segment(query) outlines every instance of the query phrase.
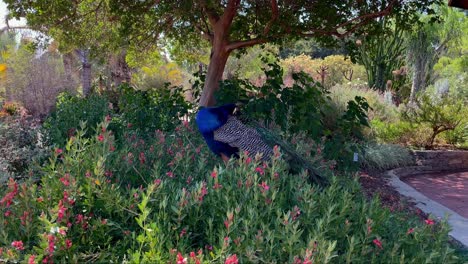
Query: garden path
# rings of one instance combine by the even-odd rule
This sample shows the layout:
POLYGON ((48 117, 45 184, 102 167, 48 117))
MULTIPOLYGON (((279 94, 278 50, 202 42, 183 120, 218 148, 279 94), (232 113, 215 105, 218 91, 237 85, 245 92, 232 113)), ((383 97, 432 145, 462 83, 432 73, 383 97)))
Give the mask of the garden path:
POLYGON ((434 173, 428 173, 407 177, 400 180, 393 170, 387 173, 391 177, 390 182, 396 189, 401 194, 405 196, 410 197, 416 202, 416 206, 426 213, 441 219, 448 216, 448 222, 452 229, 449 234, 468 248, 468 172, 434 173))

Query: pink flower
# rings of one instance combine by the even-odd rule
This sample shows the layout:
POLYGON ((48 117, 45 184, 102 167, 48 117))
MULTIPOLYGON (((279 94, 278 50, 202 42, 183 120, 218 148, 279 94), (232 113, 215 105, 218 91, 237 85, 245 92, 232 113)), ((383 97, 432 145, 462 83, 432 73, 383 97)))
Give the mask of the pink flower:
POLYGON ((28 264, 35 264, 35 261, 36 255, 31 255, 28 260, 28 264))
POLYGON ((173 172, 170 171, 165 174, 170 178, 173 178, 174 176, 173 172))
POLYGON ((9 210, 7 210, 4 214, 5 217, 9 217, 10 216, 12 212, 9 210))
POLYGON ((22 241, 13 241, 11 244, 11 246, 17 249, 18 250, 24 250, 24 246, 22 241))
POLYGON ((229 256, 225 261, 225 263, 223 264, 238 264, 238 259, 236 254, 229 256))
POLYGON ((61 180, 59 181, 61 181, 63 185, 68 186, 69 186, 70 183, 68 177, 63 177, 59 179, 61 180))
POLYGON ((106 115, 105 119, 107 122, 111 121, 111 116, 110 115, 106 115))
POLYGON ((55 249, 55 236, 53 235, 48 235, 48 250, 49 254, 53 254, 53 253, 55 249))
POLYGON ((268 191, 270 187, 267 185, 265 181, 263 181, 260 185, 259 183, 259 187, 263 188, 261 189, 261 193, 262 192, 268 191))
POLYGON ((145 164, 146 160, 146 158, 144 152, 140 152, 139 156, 139 160, 141 164, 145 164))
POLYGON ((211 174, 212 179, 213 178, 217 178, 218 175, 216 170, 213 170, 211 174))
POLYGON ((435 223, 433 219, 432 219, 429 218, 425 220, 425 223, 430 226, 433 225, 435 224, 433 223, 435 223))
POLYGON ((383 249, 383 247, 381 241, 378 239, 374 239, 373 242, 375 245, 381 249, 383 249))
POLYGON ((63 203, 61 199, 59 202, 58 208, 59 207, 58 211, 58 215, 57 220, 59 222, 62 220, 65 215, 66 209, 63 205, 63 203))
POLYGON ((221 189, 222 187, 222 185, 217 182, 216 182, 213 187, 213 189, 217 190, 215 189, 221 189))
POLYGON ((178 251, 177 258, 177 262, 175 263, 180 264, 186 264, 187 262, 187 258, 184 258, 182 254, 179 252, 178 251))
POLYGON ((409 235, 407 234, 412 234, 414 232, 414 228, 409 228, 406 234, 409 235))
POLYGON ((70 239, 66 239, 65 242, 66 247, 67 249, 71 248, 72 244, 72 241, 70 239))
POLYGON ((59 148, 58 147, 55 151, 56 154, 59 155, 63 153, 63 150, 59 148))
POLYGON ((260 167, 258 167, 254 170, 257 172, 261 175, 264 175, 264 170, 260 167))
POLYGON ((104 137, 101 133, 97 138, 99 142, 100 140, 100 142, 104 141, 104 137))

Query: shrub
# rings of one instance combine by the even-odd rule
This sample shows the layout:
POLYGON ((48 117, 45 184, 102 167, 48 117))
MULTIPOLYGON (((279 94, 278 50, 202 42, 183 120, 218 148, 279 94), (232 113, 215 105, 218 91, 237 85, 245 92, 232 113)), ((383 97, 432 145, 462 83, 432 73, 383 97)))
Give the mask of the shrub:
POLYGON ((180 87, 175 87, 171 89, 167 86, 162 89, 152 89, 145 91, 136 90, 125 84, 120 87, 120 91, 118 107, 119 113, 119 121, 123 127, 127 127, 129 131, 134 131, 142 135, 153 132, 159 129, 166 131, 173 130, 178 123, 180 118, 187 114, 190 106, 185 100, 180 87))
POLYGON ((367 169, 380 171, 392 169, 394 168, 408 166, 414 164, 414 160, 409 150, 405 148, 398 145, 390 144, 376 144, 368 143, 363 150, 360 156, 361 156, 360 162, 361 166, 367 169))
POLYGON ((30 118, 21 118, 16 115, 15 116, 2 118, 0 122, 0 183, 4 182, 10 177, 18 178, 28 176, 29 171, 33 170, 34 164, 41 164, 47 158, 48 148, 45 143, 42 129, 38 120, 30 118))
POLYGON ((466 108, 464 100, 456 98, 449 93, 443 94, 429 90, 418 97, 415 102, 416 105, 410 105, 404 113, 407 120, 416 124, 424 124, 431 128, 431 133, 426 145, 427 148, 432 148, 435 140, 436 136, 445 131, 450 131, 455 130, 459 125, 464 126, 468 120, 466 116, 468 112, 468 108, 466 108))
MULTIPOLYGON (((108 101, 105 97, 93 94, 85 98, 67 93, 62 93, 57 98, 55 109, 45 121, 43 125, 52 144, 59 146, 63 146, 68 138, 70 136, 75 134, 78 128, 80 121, 85 122, 89 127, 94 128, 105 116, 110 114, 111 112, 108 101)), ((87 131, 84 136, 89 136, 94 134, 93 131, 87 131)))
POLYGON ((39 186, 30 182, 20 183, 10 180, 9 187, 0 191, 1 202, 0 227, 0 254, 4 260, 14 262, 31 260, 44 263, 59 262, 133 262, 138 263, 187 262, 222 263, 229 260, 245 263, 277 262, 281 263, 326 262, 415 262, 454 263, 458 260, 447 243, 448 226, 444 222, 440 224, 419 224, 417 219, 400 214, 394 214, 382 207, 377 199, 369 203, 360 193, 357 181, 334 178, 330 187, 322 190, 311 184, 301 175, 288 175, 280 152, 276 152, 271 163, 264 164, 244 156, 225 165, 213 164, 206 148, 197 148, 200 137, 188 124, 179 128, 169 135, 162 134, 148 142, 130 142, 132 148, 141 148, 145 155, 132 155, 132 162, 118 150, 113 149, 115 143, 107 121, 95 128, 100 133, 86 140, 81 130, 68 142, 65 150, 56 149, 39 186), (127 185, 126 177, 131 174, 143 184, 136 188, 127 185), (172 164, 165 164, 166 160, 158 161, 169 151, 175 156, 172 164), (154 152, 150 168, 147 157, 148 152, 154 152), (120 163, 119 169, 112 167, 120 163), (148 145, 148 151, 142 149, 148 145))
POLYGON ((292 75, 294 82, 291 87, 284 87, 282 78, 283 70, 276 64, 271 62, 265 70, 266 82, 259 87, 253 85, 246 80, 232 79, 221 82, 219 91, 216 95, 217 103, 222 104, 242 101, 241 111, 249 118, 264 121, 267 125, 272 123, 278 125, 285 135, 303 132, 318 142, 325 138, 325 146, 324 153, 325 159, 336 160, 340 169, 356 167, 352 160, 352 153, 357 150, 358 142, 363 139, 362 134, 362 127, 368 125, 366 113, 369 107, 364 98, 358 97, 348 103, 344 111, 340 112, 333 108, 328 92, 318 83, 314 82, 312 78, 304 73, 296 73, 292 75), (329 116, 334 116, 334 122, 330 122, 329 116))

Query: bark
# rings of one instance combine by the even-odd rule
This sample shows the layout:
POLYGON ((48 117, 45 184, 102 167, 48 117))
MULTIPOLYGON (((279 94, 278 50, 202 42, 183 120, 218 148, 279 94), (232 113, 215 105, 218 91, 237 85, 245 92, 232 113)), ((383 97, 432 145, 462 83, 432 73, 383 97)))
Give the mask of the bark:
POLYGON ((123 51, 116 55, 112 55, 110 59, 111 77, 112 82, 116 88, 125 82, 128 83, 131 81, 131 71, 126 61, 126 50, 123 50, 123 51))
POLYGON ((229 52, 223 51, 223 46, 219 47, 213 47, 212 57, 211 57, 206 76, 205 82, 200 101, 200 106, 212 106, 216 103, 214 98, 214 94, 216 90, 218 90, 219 86, 219 82, 222 78, 222 77, 227 60, 229 56, 229 52))
POLYGON ((81 50, 76 50, 76 52, 79 56, 81 60, 82 64, 82 88, 83 94, 86 98, 91 92, 91 64, 89 61, 89 50, 85 49, 79 49, 81 50))
POLYGON ((66 87, 67 90, 71 91, 75 88, 75 84, 73 76, 74 75, 73 68, 73 63, 75 59, 74 54, 70 52, 62 55, 62 59, 64 67, 66 87))
POLYGON ((416 94, 421 90, 423 89, 425 85, 426 67, 426 61, 422 57, 416 58, 414 65, 412 83, 411 91, 410 96, 410 103, 414 102, 416 94))

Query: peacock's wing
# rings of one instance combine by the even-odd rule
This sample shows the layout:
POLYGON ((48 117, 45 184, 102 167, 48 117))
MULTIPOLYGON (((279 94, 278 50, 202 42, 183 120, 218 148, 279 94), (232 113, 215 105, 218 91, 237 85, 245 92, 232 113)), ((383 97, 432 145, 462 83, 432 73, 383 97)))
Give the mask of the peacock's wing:
POLYGON ((262 160, 269 160, 273 153, 272 149, 269 145, 265 143, 260 135, 255 129, 248 126, 244 124, 240 121, 234 116, 230 116, 225 124, 214 131, 214 140, 222 142, 229 144, 230 146, 238 148, 243 151, 247 151, 251 155, 255 155, 258 153, 263 153, 262 160))
POLYGON ((297 173, 303 170, 307 171, 311 180, 320 185, 324 185, 327 184, 327 179, 318 172, 315 168, 312 163, 308 161, 297 152, 292 145, 284 140, 278 135, 276 135, 271 131, 265 128, 256 122, 254 122, 257 132, 264 140, 264 142, 268 143, 270 146, 274 145, 278 145, 281 149, 281 151, 285 154, 285 158, 287 161, 291 170, 295 171, 297 173))

